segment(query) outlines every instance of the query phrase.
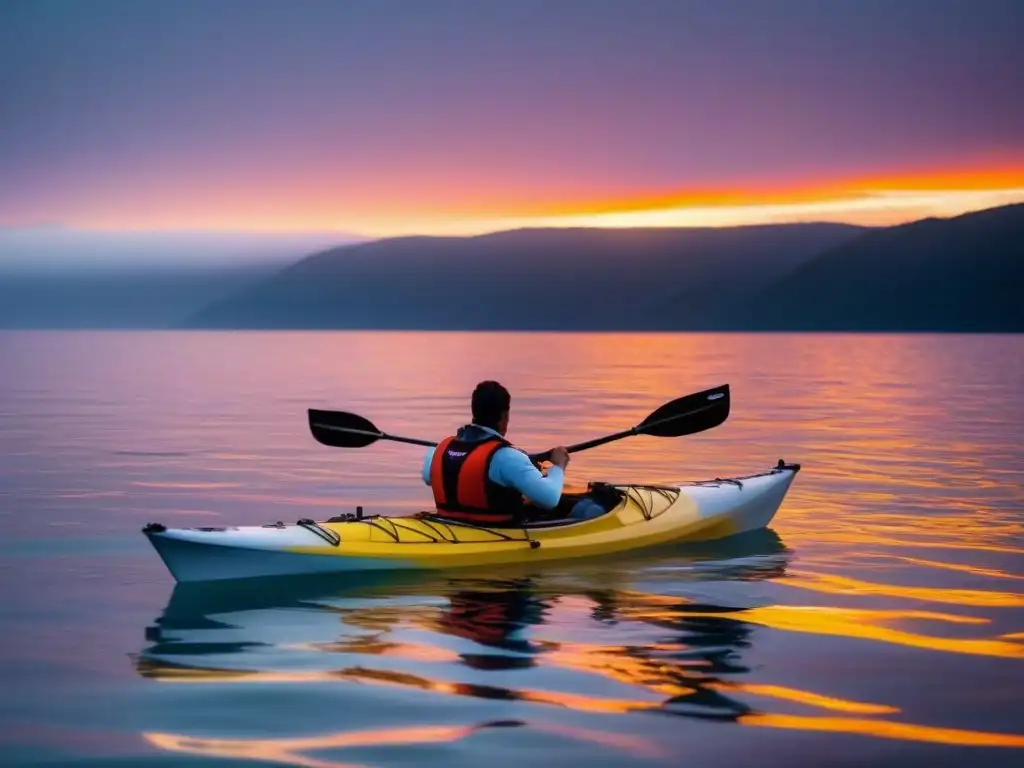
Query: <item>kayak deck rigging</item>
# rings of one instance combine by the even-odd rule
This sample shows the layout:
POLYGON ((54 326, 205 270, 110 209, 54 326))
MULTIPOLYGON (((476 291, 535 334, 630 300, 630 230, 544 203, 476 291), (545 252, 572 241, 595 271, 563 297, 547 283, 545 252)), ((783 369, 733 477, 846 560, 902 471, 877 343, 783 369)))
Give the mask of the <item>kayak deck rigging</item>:
MULTIPOLYGON (((655 495, 664 500, 666 508, 675 502, 681 492, 678 487, 644 484, 615 484, 594 482, 590 483, 586 492, 565 494, 555 510, 532 510, 541 513, 556 513, 558 517, 534 520, 518 525, 481 525, 465 521, 448 519, 436 513, 424 511, 402 518, 379 515, 363 516, 361 505, 355 514, 350 513, 329 518, 326 523, 360 523, 381 531, 396 543, 405 544, 423 543, 474 544, 483 543, 479 537, 467 542, 459 538, 458 529, 489 534, 494 542, 524 542, 537 549, 542 543, 528 534, 531 529, 548 529, 588 522, 567 516, 568 511, 582 498, 603 499, 604 516, 624 502, 632 502, 646 520, 652 519, 656 511, 655 495), (510 531, 522 531, 522 536, 511 535, 510 531), (419 526, 410 525, 403 521, 415 521, 419 526)), ((341 538, 333 529, 305 517, 297 522, 335 547, 340 546, 341 538)), ((285 526, 281 521, 263 526, 280 528, 285 526)))

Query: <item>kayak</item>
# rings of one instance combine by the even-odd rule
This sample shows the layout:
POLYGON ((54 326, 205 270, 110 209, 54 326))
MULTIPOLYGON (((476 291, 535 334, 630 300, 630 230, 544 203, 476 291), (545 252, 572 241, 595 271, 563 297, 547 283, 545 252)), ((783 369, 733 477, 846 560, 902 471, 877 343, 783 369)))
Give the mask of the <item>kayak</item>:
POLYGON ((570 509, 580 498, 587 497, 607 508, 603 515, 582 522, 565 517, 531 522, 523 526, 485 526, 442 519, 434 511, 401 516, 348 514, 319 521, 304 518, 291 525, 279 522, 262 525, 170 528, 151 522, 142 530, 178 583, 275 576, 405 570, 426 570, 536 562, 605 555, 667 544, 713 541, 766 527, 775 516, 801 465, 780 461, 774 468, 755 474, 669 485, 589 483, 585 493, 564 494, 558 509, 570 509))
POLYGON ((565 493, 555 514, 563 514, 584 496, 602 505, 606 511, 598 517, 580 522, 563 516, 515 527, 486 526, 445 520, 432 511, 403 516, 363 515, 362 510, 321 521, 302 519, 291 525, 279 522, 262 525, 170 528, 154 522, 141 529, 178 583, 275 576, 405 570, 429 570, 548 561, 597 556, 668 544, 710 541, 765 528, 775 516, 801 465, 779 461, 776 466, 757 474, 668 485, 589 483, 584 493, 565 493))

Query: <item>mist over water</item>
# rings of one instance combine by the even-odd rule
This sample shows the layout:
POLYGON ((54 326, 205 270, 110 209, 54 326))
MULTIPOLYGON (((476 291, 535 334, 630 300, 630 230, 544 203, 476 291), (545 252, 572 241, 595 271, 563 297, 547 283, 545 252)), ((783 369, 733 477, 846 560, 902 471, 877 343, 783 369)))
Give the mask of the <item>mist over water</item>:
POLYGON ((343 232, 296 233, 168 230, 91 230, 52 224, 38 226, 0 227, 0 278, 12 274, 52 274, 56 269, 74 275, 116 270, 134 272, 196 270, 265 263, 290 263, 316 250, 355 242, 358 238, 343 232))
POLYGON ((356 239, 344 233, 254 233, 223 231, 120 231, 86 230, 55 225, 27 227, 0 227, 0 329, 157 329, 173 327, 209 303, 220 301, 267 278, 313 252, 352 242, 356 239))
POLYGON ((1024 341, 1020 336, 633 334, 1 332, 0 348, 0 741, 11 764, 392 766, 506 766, 580 759, 591 765, 770 765, 1018 764, 1024 754, 1024 456, 1024 341), (631 427, 665 400, 727 381, 732 386, 733 415, 717 430, 676 440, 637 437, 572 456, 568 478, 664 482, 758 472, 782 458, 804 465, 770 530, 743 539, 570 564, 370 579, 279 580, 248 590, 178 588, 139 531, 150 520, 172 525, 255 524, 353 511, 404 513, 425 507, 431 496, 419 480, 420 448, 386 443, 351 451, 321 447, 307 433, 306 407, 355 410, 391 433, 437 440, 468 419, 468 393, 483 378, 499 378, 514 394, 510 438, 532 451, 631 427))

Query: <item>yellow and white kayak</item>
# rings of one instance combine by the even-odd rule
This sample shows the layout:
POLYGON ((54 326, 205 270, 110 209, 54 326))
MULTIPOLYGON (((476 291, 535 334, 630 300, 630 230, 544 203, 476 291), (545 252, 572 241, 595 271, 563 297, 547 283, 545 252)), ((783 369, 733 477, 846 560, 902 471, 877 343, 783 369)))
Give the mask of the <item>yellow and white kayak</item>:
POLYGON ((396 517, 343 515, 322 522, 304 519, 292 525, 276 524, 229 527, 170 528, 154 522, 142 529, 176 580, 182 582, 309 574, 401 570, 432 570, 474 566, 526 563, 605 555, 648 547, 719 539, 766 527, 775 516, 801 465, 779 461, 778 465, 759 474, 667 485, 592 483, 584 495, 564 495, 568 504, 587 494, 605 505, 608 511, 599 517, 583 521, 562 519, 531 523, 521 527, 480 526, 442 520, 431 513, 396 517))

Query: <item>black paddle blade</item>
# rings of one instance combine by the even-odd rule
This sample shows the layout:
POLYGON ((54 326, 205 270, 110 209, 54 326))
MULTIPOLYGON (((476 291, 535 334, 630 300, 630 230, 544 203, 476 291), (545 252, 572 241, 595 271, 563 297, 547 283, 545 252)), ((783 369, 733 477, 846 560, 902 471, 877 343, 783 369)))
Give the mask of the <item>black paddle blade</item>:
POLYGON ((649 415, 636 429, 636 433, 660 437, 678 437, 693 434, 716 427, 728 418, 730 411, 730 386, 726 384, 714 388, 682 397, 665 404, 649 415))
MULTIPOLYGON (((659 437, 679 437, 704 431, 718 426, 728 418, 730 407, 730 397, 729 384, 720 386, 679 398, 663 405, 653 412, 640 424, 627 430, 568 446, 566 451, 573 453, 593 448, 635 435, 649 435, 659 437)), ((534 462, 550 461, 551 450, 529 455, 534 462)))
POLYGON ((346 412, 308 409, 308 417, 310 429, 315 439, 322 444, 333 447, 358 448, 370 445, 380 439, 383 435, 372 422, 358 415, 346 412))

